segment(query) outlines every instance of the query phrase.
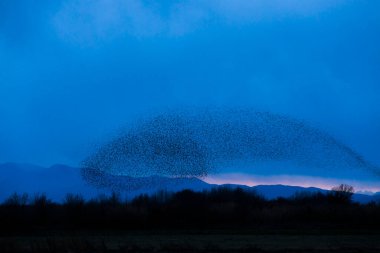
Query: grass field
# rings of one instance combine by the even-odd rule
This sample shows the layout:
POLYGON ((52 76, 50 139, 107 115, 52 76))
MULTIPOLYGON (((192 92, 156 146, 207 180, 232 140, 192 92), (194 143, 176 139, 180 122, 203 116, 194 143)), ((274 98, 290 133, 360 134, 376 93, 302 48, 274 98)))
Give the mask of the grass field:
POLYGON ((346 234, 331 233, 327 234, 309 233, 302 234, 300 233, 288 232, 279 234, 273 233, 263 233, 249 232, 241 233, 229 231, 177 231, 165 232, 154 231, 146 232, 141 231, 133 233, 85 233, 81 232, 75 233, 64 233, 54 232, 49 235, 29 236, 22 236, 2 237, 0 240, 0 252, 4 253, 11 252, 104 252, 227 252, 330 252, 343 252, 348 253, 361 252, 376 253, 380 252, 380 234, 354 234, 350 233, 346 234))

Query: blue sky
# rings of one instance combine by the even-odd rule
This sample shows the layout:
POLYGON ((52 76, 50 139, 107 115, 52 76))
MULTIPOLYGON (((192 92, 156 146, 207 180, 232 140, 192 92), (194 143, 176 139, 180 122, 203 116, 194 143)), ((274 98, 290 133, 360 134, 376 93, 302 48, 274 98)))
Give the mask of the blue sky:
POLYGON ((300 1, 292 0, 176 1, 100 0, 86 1, 64 0, 58 1, 4 0, 0 5, 0 162, 21 162, 49 165, 56 163, 76 165, 89 153, 93 145, 107 139, 121 128, 147 112, 179 107, 242 106, 282 114, 302 120, 331 134, 357 151, 374 164, 380 164, 379 148, 380 142, 380 29, 379 0, 320 0, 300 1))

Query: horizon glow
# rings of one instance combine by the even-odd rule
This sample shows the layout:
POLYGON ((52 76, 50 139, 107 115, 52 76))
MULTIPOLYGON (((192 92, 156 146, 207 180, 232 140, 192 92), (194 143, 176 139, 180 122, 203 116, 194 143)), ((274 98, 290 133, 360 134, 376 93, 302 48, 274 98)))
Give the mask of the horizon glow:
POLYGON ((266 185, 278 185, 276 184, 292 186, 309 187, 314 187, 327 190, 331 190, 332 188, 341 184, 348 184, 354 187, 356 192, 364 192, 368 191, 373 193, 380 192, 380 187, 378 181, 362 181, 353 179, 341 178, 343 179, 335 178, 331 178, 311 176, 278 174, 280 175, 258 175, 235 173, 227 173, 223 174, 210 175, 201 179, 210 184, 215 184, 219 185, 228 184, 235 184, 251 186, 266 185))

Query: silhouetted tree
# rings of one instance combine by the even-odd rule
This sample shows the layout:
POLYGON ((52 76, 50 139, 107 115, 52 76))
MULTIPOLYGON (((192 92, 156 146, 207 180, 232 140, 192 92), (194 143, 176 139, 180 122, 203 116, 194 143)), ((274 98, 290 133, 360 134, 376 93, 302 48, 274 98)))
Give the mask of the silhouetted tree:
POLYGON ((174 193, 163 191, 150 195, 141 195, 127 202, 121 202, 118 194, 100 196, 96 199, 87 201, 80 195, 68 194, 62 204, 54 203, 43 194, 36 195, 29 204, 27 200, 27 195, 12 194, 0 207, 0 233, 6 233, 10 231, 22 231, 26 229, 32 231, 44 229, 87 229, 91 230, 116 229, 195 228, 227 228, 231 227, 244 228, 254 228, 258 226, 278 228, 299 226, 306 227, 324 226, 328 224, 333 228, 372 228, 377 229, 380 225, 380 205, 375 202, 366 205, 350 202, 355 189, 351 186, 342 184, 333 188, 329 193, 321 192, 312 193, 300 192, 289 198, 280 198, 272 200, 267 200, 249 189, 228 187, 217 187, 208 191, 198 192, 187 190, 174 193))
POLYGON ((355 191, 353 186, 345 184, 339 184, 341 185, 332 188, 331 193, 332 196, 334 200, 340 203, 350 203, 353 195, 355 191))
POLYGON ((11 206, 25 206, 28 202, 29 197, 28 194, 25 193, 21 195, 21 194, 14 193, 4 201, 4 205, 11 206))
POLYGON ((53 202, 49 199, 47 198, 46 194, 42 193, 43 194, 35 194, 35 195, 32 201, 32 205, 33 205, 39 208, 46 208, 48 206, 53 204, 53 202))
POLYGON ((85 200, 82 195, 77 194, 73 194, 69 193, 70 194, 67 194, 64 201, 64 205, 72 207, 75 206, 83 206, 85 204, 85 200))

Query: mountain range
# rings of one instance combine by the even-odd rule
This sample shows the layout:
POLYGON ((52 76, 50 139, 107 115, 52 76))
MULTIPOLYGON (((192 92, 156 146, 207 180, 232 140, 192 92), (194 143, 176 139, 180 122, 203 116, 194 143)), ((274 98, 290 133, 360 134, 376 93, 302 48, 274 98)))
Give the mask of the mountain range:
MULTIPOLYGON (((31 196, 37 193, 45 193, 48 197, 54 201, 59 202, 63 201, 67 193, 81 194, 86 199, 94 198, 102 194, 109 194, 114 191, 121 191, 124 197, 130 199, 143 193, 150 194, 163 190, 174 192, 186 189, 197 191, 209 190, 216 187, 229 187, 233 188, 240 187, 248 191, 254 191, 268 199, 274 199, 280 197, 288 198, 298 192, 320 192, 325 193, 329 191, 313 187, 305 188, 305 187, 281 185, 259 185, 250 187, 245 185, 229 184, 219 185, 209 184, 197 178, 172 178, 157 176, 134 178, 123 176, 116 176, 108 175, 105 179, 105 188, 100 188, 94 187, 82 178, 80 169, 63 165, 56 165, 49 167, 44 167, 27 164, 10 163, 0 164, 0 203, 15 192, 20 193, 27 193, 31 196), (125 186, 129 184, 139 185, 139 187, 126 191, 125 186)), ((361 203, 367 203, 373 201, 380 201, 380 193, 376 193, 371 195, 357 193, 353 195, 353 201, 361 203)))

